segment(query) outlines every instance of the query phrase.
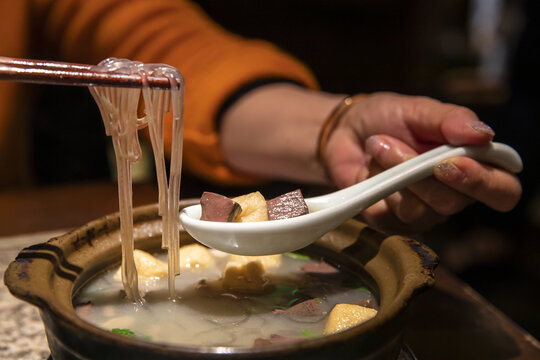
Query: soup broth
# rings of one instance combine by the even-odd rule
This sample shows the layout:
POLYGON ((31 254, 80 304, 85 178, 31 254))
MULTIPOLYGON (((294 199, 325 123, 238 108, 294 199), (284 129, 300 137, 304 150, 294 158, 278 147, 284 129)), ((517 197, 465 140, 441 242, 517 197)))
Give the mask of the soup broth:
MULTIPOLYGON (((303 254, 293 253, 278 255, 278 267, 265 264, 264 286, 256 289, 227 287, 223 269, 232 261, 231 255, 209 249, 211 256, 211 266, 182 265, 182 276, 176 277, 177 298, 173 301, 169 300, 166 278, 139 278, 139 285, 145 300, 144 306, 136 306, 126 298, 115 268, 99 276, 82 289, 74 301, 77 314, 83 319, 103 329, 143 340, 186 346, 206 346, 251 347, 300 341, 322 336, 330 313, 336 304, 354 304, 376 309, 375 299, 368 289, 360 284, 358 279, 321 261, 303 254)), ((166 261, 166 254, 158 254, 157 258, 166 261)))

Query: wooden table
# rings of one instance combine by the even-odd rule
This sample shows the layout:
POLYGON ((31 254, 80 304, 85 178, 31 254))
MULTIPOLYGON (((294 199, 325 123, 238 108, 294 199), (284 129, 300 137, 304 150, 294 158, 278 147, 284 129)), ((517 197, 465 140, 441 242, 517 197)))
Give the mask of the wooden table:
MULTIPOLYGON (((405 332, 405 341, 419 359, 540 359, 540 343, 503 314, 466 284, 461 281, 441 265, 436 272, 437 283, 434 288, 423 294, 411 305, 410 320, 405 332)), ((118 208, 115 183, 85 183, 28 190, 8 191, 0 192, 0 236, 10 236, 57 229, 65 229, 78 226, 109 213, 116 212, 118 208)), ((157 202, 157 190, 153 184, 134 185, 134 206, 157 202)))

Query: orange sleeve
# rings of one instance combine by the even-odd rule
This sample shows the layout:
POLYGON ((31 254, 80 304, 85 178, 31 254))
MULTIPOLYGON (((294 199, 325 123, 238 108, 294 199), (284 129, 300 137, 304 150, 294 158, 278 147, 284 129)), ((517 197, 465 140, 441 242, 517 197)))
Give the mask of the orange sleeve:
MULTIPOLYGON (((238 184, 252 183, 258 179, 233 171, 225 162, 215 125, 215 117, 224 101, 236 90, 253 81, 265 78, 286 78, 312 88, 317 88, 316 80, 304 65, 267 42, 256 40, 248 40, 229 33, 213 22, 194 4, 181 0, 35 0, 36 8, 43 23, 44 35, 49 47, 55 50, 62 59, 79 62, 96 63, 107 57, 127 58, 147 63, 165 63, 178 68, 184 77, 186 85, 185 96, 184 165, 190 171, 202 177, 223 183, 238 184)), ((170 147, 171 137, 166 134, 166 147, 170 147)))

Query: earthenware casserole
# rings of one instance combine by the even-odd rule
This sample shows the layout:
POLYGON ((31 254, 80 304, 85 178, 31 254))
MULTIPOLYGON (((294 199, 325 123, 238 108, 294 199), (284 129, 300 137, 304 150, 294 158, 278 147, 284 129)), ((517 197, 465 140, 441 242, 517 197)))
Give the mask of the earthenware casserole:
MULTIPOLYGON (((325 359, 396 359, 402 347, 402 329, 407 320, 407 308, 417 295, 434 285, 433 271, 438 261, 437 256, 426 246, 410 238, 384 235, 369 228, 359 221, 351 219, 303 251, 321 256, 329 263, 359 277, 379 301, 379 312, 375 318, 359 326, 340 333, 294 344, 278 345, 260 348, 207 347, 180 347, 138 340, 121 336, 96 327, 77 317, 72 300, 77 291, 99 273, 120 263, 119 214, 113 214, 93 221, 64 235, 22 250, 5 272, 5 283, 13 295, 39 307, 53 359, 156 359, 325 359)), ((158 250, 161 242, 161 225, 155 204, 134 209, 134 233, 136 249, 158 250)), ((181 244, 185 245, 194 241, 187 233, 181 230, 181 244)), ((182 201, 181 207, 191 205, 198 200, 182 201)))

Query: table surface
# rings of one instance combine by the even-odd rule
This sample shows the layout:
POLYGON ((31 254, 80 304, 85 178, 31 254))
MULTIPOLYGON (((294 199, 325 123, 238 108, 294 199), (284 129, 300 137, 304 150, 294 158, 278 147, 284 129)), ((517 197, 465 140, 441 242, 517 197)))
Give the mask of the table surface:
MULTIPOLYGON (((436 271, 436 286, 420 296, 410 305, 410 316, 405 331, 405 341, 419 359, 540 359, 540 343, 472 289, 446 269, 442 264, 436 271)), ((0 276, 8 264, 16 255, 19 249, 31 243, 44 241, 53 234, 81 225, 91 220, 117 211, 116 185, 109 183, 84 183, 26 190, 0 191, 0 276)), ((33 307, 12 297, 2 282, 0 289, 0 359, 43 359, 48 355, 43 329, 37 310, 33 307)), ((153 184, 134 185, 134 206, 157 202, 156 188, 153 184)))

